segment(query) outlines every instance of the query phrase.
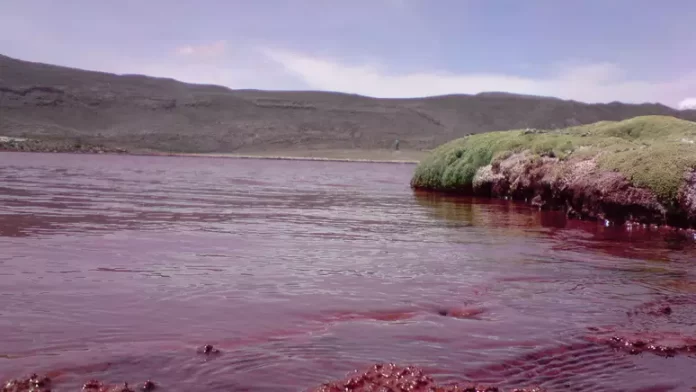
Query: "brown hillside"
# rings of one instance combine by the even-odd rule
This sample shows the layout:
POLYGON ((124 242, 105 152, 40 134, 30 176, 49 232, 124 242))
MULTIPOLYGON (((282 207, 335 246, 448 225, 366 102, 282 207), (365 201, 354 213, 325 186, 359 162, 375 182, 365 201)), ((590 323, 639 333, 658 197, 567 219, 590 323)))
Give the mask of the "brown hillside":
POLYGON ((136 75, 116 75, 23 61, 0 55, 0 135, 17 137, 74 139, 101 144, 182 152, 255 152, 267 150, 320 148, 327 149, 369 149, 388 148, 399 138, 402 149, 428 149, 467 134, 519 128, 556 128, 607 120, 620 120, 642 115, 668 115, 696 121, 696 111, 678 111, 659 104, 589 104, 552 98, 496 93, 405 99, 381 99, 332 92, 231 90, 220 86, 186 84, 174 80, 136 75))

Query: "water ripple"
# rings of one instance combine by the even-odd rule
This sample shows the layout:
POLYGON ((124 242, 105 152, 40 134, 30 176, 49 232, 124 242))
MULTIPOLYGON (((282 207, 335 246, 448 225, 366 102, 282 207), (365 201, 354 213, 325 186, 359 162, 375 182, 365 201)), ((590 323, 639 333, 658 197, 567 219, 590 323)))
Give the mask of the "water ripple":
POLYGON ((696 364, 693 357, 681 357, 658 361, 648 356, 625 356, 586 339, 596 329, 636 333, 695 334, 696 303, 690 299, 696 292, 693 243, 657 233, 628 233, 586 222, 568 222, 556 213, 540 213, 522 204, 411 192, 407 184, 414 166, 349 163, 0 153, 0 376, 44 370, 54 372, 67 388, 94 377, 116 382, 155 379, 168 390, 214 390, 293 391, 305 389, 378 361, 424 366, 444 381, 486 381, 511 385, 534 380, 552 390, 685 390, 696 383, 686 369, 696 364), (221 357, 209 360, 195 355, 195 345, 212 343, 224 350, 221 357), (650 308, 669 302, 674 312, 668 317, 651 315, 650 308))

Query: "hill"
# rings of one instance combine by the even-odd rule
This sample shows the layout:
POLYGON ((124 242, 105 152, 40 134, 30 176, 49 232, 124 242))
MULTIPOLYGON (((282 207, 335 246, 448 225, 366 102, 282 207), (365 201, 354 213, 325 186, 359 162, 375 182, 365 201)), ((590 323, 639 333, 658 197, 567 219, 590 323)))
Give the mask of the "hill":
POLYGON ((616 102, 608 104, 588 104, 545 97, 525 96, 495 92, 472 95, 454 95, 407 99, 381 99, 333 92, 232 90, 221 86, 188 84, 169 79, 137 75, 119 75, 24 61, 0 55, 0 136, 69 140, 115 146, 181 152, 248 152, 315 149, 369 149, 390 148, 398 138, 401 148, 407 150, 429 149, 450 140, 469 134, 519 128, 557 128, 610 120, 616 121, 642 115, 665 115, 696 120, 696 111, 678 111, 659 104, 628 105, 616 102))

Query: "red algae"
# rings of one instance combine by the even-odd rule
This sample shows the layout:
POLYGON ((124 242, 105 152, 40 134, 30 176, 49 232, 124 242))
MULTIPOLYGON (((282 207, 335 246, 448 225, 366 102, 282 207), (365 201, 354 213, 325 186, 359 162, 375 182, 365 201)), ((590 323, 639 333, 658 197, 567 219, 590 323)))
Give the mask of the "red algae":
POLYGON ((646 302, 638 306, 632 311, 627 312, 629 316, 673 316, 671 315, 677 316, 685 314, 691 319, 696 318, 696 297, 689 295, 679 295, 681 296, 670 295, 661 298, 646 302))
POLYGON ((106 384, 98 380, 91 380, 83 385, 82 391, 85 392, 140 392, 138 391, 147 392, 152 391, 156 389, 156 385, 153 381, 148 380, 141 384, 138 388, 134 389, 130 387, 128 383, 124 383, 120 385, 112 385, 106 384))
POLYGON ((609 327, 601 328, 597 327, 587 328, 594 333, 588 336, 588 340, 610 346, 616 350, 634 355, 649 353, 664 357, 673 357, 681 354, 692 355, 696 354, 696 337, 693 333, 692 327, 695 314, 693 305, 696 301, 692 296, 667 296, 662 298, 646 302, 637 306, 631 311, 627 312, 628 319, 626 324, 619 327, 609 327), (672 330, 656 330, 654 326, 659 322, 671 321, 672 330), (677 329, 681 326, 685 326, 688 328, 677 329))
POLYGON ((130 389, 127 383, 125 383, 121 386, 111 386, 104 384, 98 380, 91 380, 84 384, 82 390, 85 392, 135 392, 131 389, 130 389))
POLYGON ((463 307, 452 306, 448 307, 441 307, 433 309, 429 308, 410 309, 406 310, 385 310, 363 311, 344 311, 332 312, 319 318, 318 321, 323 322, 367 321, 393 322, 410 320, 420 316, 435 314, 448 317, 464 319, 478 319, 481 315, 485 313, 485 309, 476 307, 463 307))
MULTIPOLYGON (((99 156, 0 155, 0 206, 0 287, 0 373, 2 380, 34 371, 50 376, 52 390, 79 391, 87 380, 101 380, 92 390, 129 390, 150 389, 141 380, 153 379, 161 391, 256 391, 291 392, 310 389, 347 372, 380 361, 418 365, 412 370, 440 391, 494 388, 506 391, 535 384, 551 392, 685 390, 696 384, 691 347, 696 317, 695 243, 689 231, 571 220, 561 211, 549 211, 506 200, 411 194, 406 183, 411 170, 371 165, 287 162, 225 161, 220 160, 99 156), (331 186, 338 178, 355 186, 351 192, 331 186), (645 347, 644 355, 628 355, 627 346, 645 347)), ((28 378, 10 384, 10 392, 29 392, 28 378)))
POLYGON ((618 351, 634 355, 649 353, 664 357, 673 357, 681 354, 688 355, 692 355, 696 354, 696 337, 687 335, 680 332, 636 331, 632 332, 628 331, 604 330, 597 328, 590 328, 596 333, 587 337, 588 341, 606 345, 618 351))
POLYGON ((362 320, 385 321, 385 322, 400 321, 411 319, 417 316, 418 312, 413 310, 375 310, 373 311, 339 311, 330 313, 321 317, 319 321, 328 322, 349 321, 362 320))
MULTIPOLYGON (((16 380, 11 380, 5 383, 0 390, 0 392, 51 392, 52 380, 48 377, 34 374, 27 378, 16 380)), ((155 383, 149 380, 146 381, 136 388, 132 388, 127 382, 119 385, 111 385, 98 380, 89 380, 81 388, 81 392, 147 392, 154 391, 157 387, 155 383)))
POLYGON ((653 337, 648 334, 643 336, 625 337, 615 336, 605 341, 612 347, 619 349, 634 355, 649 352, 661 356, 668 357, 672 357, 678 354, 696 354, 696 339, 682 337, 678 337, 681 343, 659 343, 659 338, 653 337))
POLYGON ((454 307, 452 308, 445 308, 438 310, 438 314, 442 316, 451 317, 461 319, 480 319, 480 316, 485 313, 485 309, 481 308, 460 308, 454 307))
POLYGON ((216 355, 221 353, 220 350, 209 344, 207 344, 197 349, 198 353, 205 355, 216 355))
MULTIPOLYGON (((345 379, 326 383, 310 391, 313 392, 374 392, 378 391, 401 392, 502 392, 506 391, 515 392, 543 392, 541 388, 537 387, 525 388, 503 389, 490 385, 474 384, 460 385, 456 384, 438 385, 432 377, 426 374, 423 370, 413 366, 404 367, 393 364, 377 364, 362 372, 354 374, 345 379)), ((47 377, 41 377, 35 374, 25 379, 17 380, 11 380, 4 385, 0 392, 51 392, 51 380, 47 377)), ((82 387, 81 392, 147 392, 155 390, 157 387, 155 383, 149 380, 143 383, 138 388, 133 388, 127 383, 113 385, 97 380, 89 380, 82 387)))
MULTIPOLYGON (((438 385, 433 378, 417 367, 409 366, 404 367, 393 364, 377 364, 366 370, 350 376, 344 379, 324 384, 310 392, 375 392, 379 391, 390 392, 500 392, 505 391, 495 386, 489 386, 472 384, 468 385, 438 385)), ((540 388, 534 387, 529 389, 521 388, 508 389, 509 391, 522 392, 542 392, 540 388)))
POLYGON ((51 392, 51 378, 44 376, 40 376, 36 374, 33 374, 27 378, 11 380, 4 383, 0 392, 51 392))

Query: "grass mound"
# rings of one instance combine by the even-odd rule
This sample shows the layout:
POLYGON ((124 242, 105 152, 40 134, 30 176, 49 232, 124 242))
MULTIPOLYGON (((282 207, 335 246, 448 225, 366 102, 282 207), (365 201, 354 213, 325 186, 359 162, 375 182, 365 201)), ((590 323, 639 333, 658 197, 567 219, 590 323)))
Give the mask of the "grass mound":
POLYGON ((527 151, 539 156, 549 156, 565 160, 573 158, 586 159, 596 159, 600 168, 622 173, 633 185, 650 189, 664 202, 670 202, 675 199, 685 172, 696 167, 696 123, 667 116, 642 116, 618 122, 604 121, 592 124, 555 130, 516 130, 479 134, 457 139, 436 148, 416 168, 411 184, 415 188, 452 191, 470 189, 477 170, 515 153, 527 151))

